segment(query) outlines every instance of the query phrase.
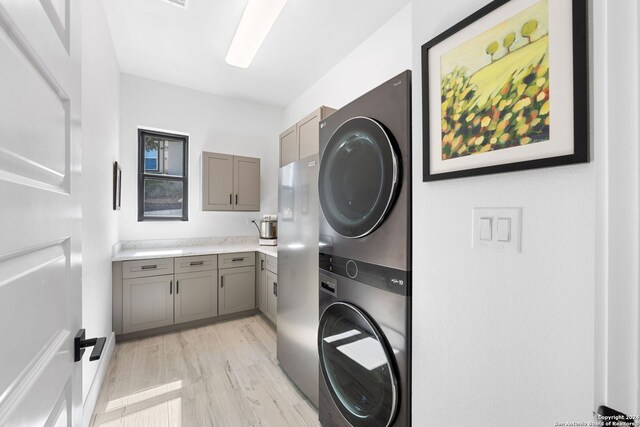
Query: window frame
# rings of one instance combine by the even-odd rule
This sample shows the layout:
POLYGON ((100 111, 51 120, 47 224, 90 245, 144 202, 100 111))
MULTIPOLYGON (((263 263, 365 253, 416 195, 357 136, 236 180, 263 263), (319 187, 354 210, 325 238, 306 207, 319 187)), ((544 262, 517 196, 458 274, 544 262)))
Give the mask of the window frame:
MULTIPOLYGON (((170 133, 148 129, 138 128, 138 222, 149 221, 188 221, 188 168, 189 158, 188 153, 189 135, 170 133), (144 136, 153 136, 183 141, 183 177, 148 173, 145 173, 145 155, 144 136), (147 178, 169 181, 179 181, 183 183, 183 205, 181 217, 151 216, 145 216, 144 211, 144 183, 147 178)), ((158 170, 160 160, 158 157, 158 170)))

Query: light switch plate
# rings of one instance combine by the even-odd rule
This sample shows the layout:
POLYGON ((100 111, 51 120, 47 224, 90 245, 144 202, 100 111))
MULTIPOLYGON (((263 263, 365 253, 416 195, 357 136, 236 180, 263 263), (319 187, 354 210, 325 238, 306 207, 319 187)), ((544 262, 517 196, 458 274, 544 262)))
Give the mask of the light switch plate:
POLYGON ((518 253, 521 252, 521 224, 522 208, 473 208, 472 247, 478 248, 518 253), (490 219, 491 228, 490 239, 486 240, 487 234, 486 228, 487 224, 487 219, 490 219), (506 231, 504 225, 511 226, 506 231))

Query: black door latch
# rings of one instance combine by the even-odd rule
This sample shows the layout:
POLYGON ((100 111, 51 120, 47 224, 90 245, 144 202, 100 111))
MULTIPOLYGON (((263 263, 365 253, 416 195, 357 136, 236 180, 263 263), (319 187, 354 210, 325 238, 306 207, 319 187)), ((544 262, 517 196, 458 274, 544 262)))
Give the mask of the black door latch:
POLYGON ((76 335, 74 339, 74 361, 77 362, 81 360, 84 353, 86 347, 94 347, 91 353, 89 360, 92 361, 99 360, 103 351, 106 341, 106 337, 85 339, 85 329, 80 329, 76 335))

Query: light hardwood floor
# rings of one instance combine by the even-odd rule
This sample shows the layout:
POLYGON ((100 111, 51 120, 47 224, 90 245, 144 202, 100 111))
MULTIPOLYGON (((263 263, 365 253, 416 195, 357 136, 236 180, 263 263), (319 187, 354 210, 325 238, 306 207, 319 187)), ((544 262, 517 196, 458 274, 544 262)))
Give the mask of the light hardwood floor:
POLYGON ((115 427, 120 426, 186 427, 213 426, 229 427, 242 426, 318 426, 317 412, 279 368, 276 358, 276 333, 261 315, 250 317, 160 336, 117 344, 93 417, 93 426, 115 427))

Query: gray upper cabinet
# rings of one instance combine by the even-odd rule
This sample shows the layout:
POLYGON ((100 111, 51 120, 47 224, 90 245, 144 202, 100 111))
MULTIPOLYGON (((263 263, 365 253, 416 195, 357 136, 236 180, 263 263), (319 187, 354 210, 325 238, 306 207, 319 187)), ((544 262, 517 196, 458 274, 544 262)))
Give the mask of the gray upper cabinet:
POLYGON ((336 110, 330 107, 322 106, 298 122, 298 123, 284 131, 280 136, 280 167, 311 155, 319 153, 319 122, 327 117, 336 110))
POLYGON ((202 210, 207 211, 260 211, 260 159, 207 152, 203 152, 202 157, 202 210))
POLYGON ((234 210, 239 211, 260 211, 260 159, 246 157, 234 156, 234 185, 235 201, 234 210))
POLYGON ((293 162, 299 159, 299 146, 297 140, 297 129, 295 124, 282 133, 280 136, 280 167, 293 162))
POLYGON ((233 210, 233 194, 234 190, 233 175, 233 167, 234 165, 233 156, 224 154, 203 152, 203 178, 202 182, 203 188, 203 192, 202 209, 206 211, 229 211, 233 210))

